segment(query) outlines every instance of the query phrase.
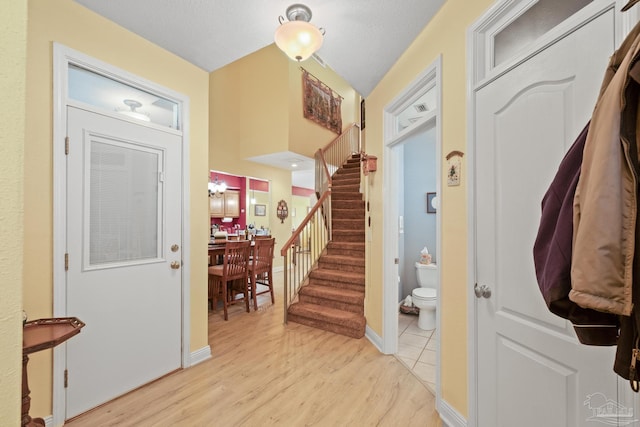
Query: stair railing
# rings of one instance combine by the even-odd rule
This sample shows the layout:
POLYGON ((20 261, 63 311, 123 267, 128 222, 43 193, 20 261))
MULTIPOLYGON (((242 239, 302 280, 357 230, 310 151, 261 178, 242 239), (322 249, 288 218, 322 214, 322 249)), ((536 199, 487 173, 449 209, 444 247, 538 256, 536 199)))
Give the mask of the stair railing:
POLYGON ((340 135, 325 147, 318 150, 315 155, 315 192, 319 196, 329 189, 331 184, 331 178, 333 175, 351 155, 361 151, 360 140, 360 127, 354 123, 340 135))
POLYGON ((287 323, 287 312, 290 305, 296 301, 298 293, 310 272, 331 239, 331 215, 326 216, 323 212, 331 212, 331 190, 325 192, 303 220, 300 225, 281 249, 281 254, 284 258, 284 299, 285 303, 284 322, 287 323))
POLYGON ((317 151, 315 155, 315 190, 319 199, 289 239, 281 249, 281 254, 284 258, 284 322, 287 323, 287 314, 289 306, 297 300, 298 293, 332 237, 331 196, 331 177, 351 155, 360 152, 360 128, 357 124, 353 124, 325 147, 317 151))

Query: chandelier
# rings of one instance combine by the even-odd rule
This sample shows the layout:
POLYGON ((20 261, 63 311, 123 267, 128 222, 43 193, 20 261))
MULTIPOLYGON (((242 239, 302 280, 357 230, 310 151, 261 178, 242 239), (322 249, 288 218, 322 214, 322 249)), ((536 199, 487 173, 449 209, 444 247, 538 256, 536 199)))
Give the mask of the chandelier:
POLYGON ((227 188, 227 184, 223 181, 219 181, 217 174, 213 182, 209 176, 208 188, 209 198, 213 195, 219 195, 223 193, 227 188))

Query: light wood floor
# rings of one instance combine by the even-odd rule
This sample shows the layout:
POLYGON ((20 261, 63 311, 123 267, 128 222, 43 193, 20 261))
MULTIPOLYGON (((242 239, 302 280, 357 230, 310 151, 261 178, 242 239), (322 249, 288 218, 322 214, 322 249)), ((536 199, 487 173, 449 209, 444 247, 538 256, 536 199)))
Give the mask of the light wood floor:
MULTIPOLYGON (((382 354, 365 338, 357 340, 293 323, 284 326, 281 292, 276 292, 276 305, 272 306, 267 296, 259 297, 261 305, 257 312, 245 313, 244 306, 236 305, 230 310, 228 323, 222 320, 221 310, 209 314, 209 340, 212 350, 212 358, 193 367, 176 372, 66 423, 67 427, 98 426, 385 426, 442 426, 435 408, 435 397, 396 357, 382 354)), ((276 274, 276 281, 281 281, 282 274, 276 274)))

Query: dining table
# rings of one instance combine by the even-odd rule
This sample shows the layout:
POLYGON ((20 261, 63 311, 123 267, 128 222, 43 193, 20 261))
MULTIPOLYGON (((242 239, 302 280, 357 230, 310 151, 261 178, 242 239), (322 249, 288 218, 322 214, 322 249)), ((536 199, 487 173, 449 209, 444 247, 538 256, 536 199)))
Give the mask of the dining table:
MULTIPOLYGON (((208 244, 208 264, 211 265, 222 264, 222 257, 225 252, 226 243, 230 241, 234 241, 236 240, 220 239, 216 239, 208 244)), ((255 241, 251 239, 251 247, 255 246, 255 241)))

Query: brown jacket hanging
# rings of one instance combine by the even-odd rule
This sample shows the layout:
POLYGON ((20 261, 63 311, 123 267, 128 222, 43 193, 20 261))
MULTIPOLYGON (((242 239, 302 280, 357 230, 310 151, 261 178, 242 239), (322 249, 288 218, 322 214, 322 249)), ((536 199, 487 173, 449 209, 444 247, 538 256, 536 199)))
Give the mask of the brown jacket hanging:
POLYGON ((636 239, 637 195, 637 148, 635 138, 635 128, 637 121, 637 86, 631 77, 637 66, 636 62, 640 55, 640 24, 638 24, 611 58, 593 115, 583 154, 583 161, 574 199, 573 238, 573 249, 571 275, 572 289, 568 298, 582 307, 627 316, 631 314, 632 304, 633 263, 636 239))

